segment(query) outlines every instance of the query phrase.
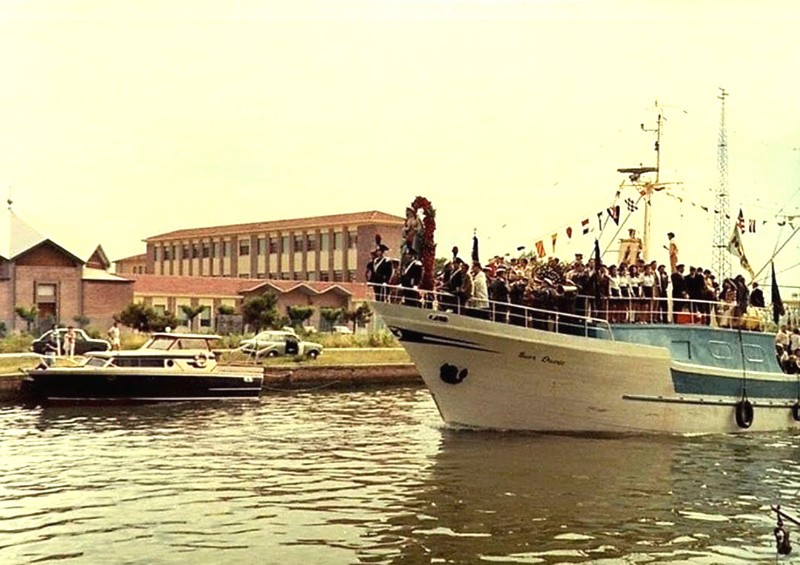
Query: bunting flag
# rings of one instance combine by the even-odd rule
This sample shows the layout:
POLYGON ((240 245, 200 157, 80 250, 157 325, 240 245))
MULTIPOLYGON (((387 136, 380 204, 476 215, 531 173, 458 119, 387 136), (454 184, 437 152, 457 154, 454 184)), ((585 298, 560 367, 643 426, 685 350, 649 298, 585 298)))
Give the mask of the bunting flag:
POLYGON ((538 257, 541 258, 545 256, 545 251, 544 244, 542 240, 538 240, 535 245, 538 257))
POLYGON ((603 212, 601 211, 597 213, 598 221, 598 228, 601 232, 603 228, 603 212))
POLYGON ((774 263, 773 261, 771 268, 771 297, 773 313, 773 321, 778 324, 781 315, 785 314, 785 309, 780 295, 780 291, 776 279, 774 263))
POLYGON ((585 219, 581 221, 582 231, 584 235, 588 234, 589 232, 589 219, 585 219))
POLYGON ((740 232, 740 233, 744 233, 745 229, 745 220, 744 218, 742 209, 740 208, 738 217, 737 222, 737 226, 740 232))
POLYGON ((638 207, 635 202, 632 198, 627 198, 625 201, 629 211, 632 212, 637 211, 638 207))
POLYGON ((749 226, 748 231, 751 233, 755 233, 756 231, 756 220, 751 220, 753 219, 749 220, 749 226))
POLYGON ((742 242, 738 224, 734 228, 731 236, 729 240, 727 248, 730 253, 739 258, 741 266, 750 274, 752 280, 756 277, 746 257, 742 242))
POLYGON ((557 233, 553 233, 551 236, 552 244, 552 251, 555 255, 557 237, 557 233))
POLYGON ((573 229, 572 231, 572 227, 567 227, 566 230, 566 234, 569 240, 570 238, 571 240, 573 229))
POLYGON ((616 225, 619 225, 620 213, 620 205, 616 205, 611 207, 607 208, 607 213, 610 218, 614 221, 616 225))

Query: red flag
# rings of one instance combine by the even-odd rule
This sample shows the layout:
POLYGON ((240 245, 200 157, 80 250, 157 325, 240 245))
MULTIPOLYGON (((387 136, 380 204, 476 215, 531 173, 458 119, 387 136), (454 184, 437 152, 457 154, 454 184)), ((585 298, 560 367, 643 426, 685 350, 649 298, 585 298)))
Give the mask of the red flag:
POLYGON ((572 229, 571 227, 567 227, 566 230, 566 234, 569 240, 570 238, 571 240, 573 230, 572 229))
POLYGON ((544 242, 541 240, 537 242, 536 243, 536 247, 537 253, 540 258, 545 256, 544 242))

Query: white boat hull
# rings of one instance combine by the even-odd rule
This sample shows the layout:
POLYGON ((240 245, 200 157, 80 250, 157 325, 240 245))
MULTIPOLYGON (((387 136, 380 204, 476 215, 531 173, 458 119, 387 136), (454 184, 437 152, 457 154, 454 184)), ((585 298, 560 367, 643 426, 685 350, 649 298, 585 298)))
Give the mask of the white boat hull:
MULTIPOLYGON (((710 396, 676 393, 672 375, 676 365, 665 347, 562 334, 492 322, 464 316, 376 301, 372 306, 401 341, 431 392, 443 419, 449 425, 476 428, 582 433, 669 433, 680 434, 743 432, 735 419, 736 404, 742 399, 740 395, 710 396)), ((748 398, 754 407, 754 416, 748 432, 799 428, 800 424, 792 418, 792 398, 748 398)), ((712 377, 732 379, 738 385, 741 375, 731 371, 716 371, 712 377)), ((760 375, 764 378, 788 379, 788 375, 760 375)))

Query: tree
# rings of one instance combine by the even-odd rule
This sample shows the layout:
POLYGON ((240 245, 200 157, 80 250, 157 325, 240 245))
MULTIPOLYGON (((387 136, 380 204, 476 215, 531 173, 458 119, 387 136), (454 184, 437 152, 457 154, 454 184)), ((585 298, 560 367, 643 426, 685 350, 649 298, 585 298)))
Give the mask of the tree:
POLYGON ((26 322, 27 328, 27 333, 31 333, 33 325, 36 320, 38 316, 38 309, 34 306, 27 308, 23 306, 16 306, 15 309, 15 313, 26 322))
POLYGON ((373 315, 372 311, 366 303, 361 303, 356 309, 348 313, 348 317, 353 321, 354 327, 365 326, 369 323, 373 315))
POLYGON ((264 294, 246 299, 242 305, 242 309, 243 321, 258 331, 264 328, 274 327, 279 318, 277 307, 278 297, 272 292, 265 292, 264 294))
POLYGON ((188 327, 192 330, 196 329, 195 327, 194 320, 201 314, 205 311, 206 307, 202 305, 194 306, 184 304, 180 306, 181 310, 183 313, 186 319, 188 327))
POLYGON ((287 306, 287 313, 289 320, 289 324, 296 329, 301 329, 306 321, 313 315, 315 309, 311 306, 287 306))
POLYGON ((79 328, 84 329, 87 327, 91 320, 87 317, 82 315, 77 315, 73 317, 73 321, 76 323, 79 328))
POLYGON ((165 331, 167 327, 174 328, 177 324, 177 320, 172 313, 158 313, 152 308, 139 303, 131 303, 121 312, 113 317, 123 324, 136 330, 146 332, 165 331))
POLYGON ((236 311, 234 307, 229 305, 220 305, 217 309, 217 313, 220 315, 234 315, 236 311))
POLYGON ((336 308, 324 307, 320 309, 320 313, 321 317, 325 323, 324 325, 324 329, 330 329, 340 320, 344 313, 344 308, 336 308))
POLYGON ((139 331, 149 331, 151 315, 149 315, 148 310, 142 303, 131 303, 116 316, 114 317, 117 319, 123 324, 139 331))

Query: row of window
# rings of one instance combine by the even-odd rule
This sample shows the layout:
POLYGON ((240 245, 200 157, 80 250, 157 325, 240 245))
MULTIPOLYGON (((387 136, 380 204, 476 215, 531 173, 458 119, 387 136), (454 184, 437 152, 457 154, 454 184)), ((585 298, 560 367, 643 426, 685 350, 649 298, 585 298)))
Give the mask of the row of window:
MULTIPOLYGON (((261 272, 257 274, 256 278, 260 279, 279 280, 314 281, 329 282, 329 281, 340 282, 356 282, 356 270, 343 271, 339 270, 334 270, 331 277, 329 271, 319 272, 310 271, 304 275, 302 272, 295 272, 291 273, 287 272, 276 273, 272 272, 268 273, 261 272)), ((251 278, 251 274, 247 273, 239 273, 238 278, 251 278)))
MULTIPOLYGON (((258 237, 257 242, 257 251, 260 256, 271 254, 311 251, 334 251, 344 249, 354 249, 357 245, 357 232, 335 232, 332 239, 329 233, 321 233, 317 240, 317 233, 276 237, 258 237)), ((155 261, 179 259, 187 259, 229 257, 232 251, 230 241, 208 241, 189 244, 173 245, 163 245, 155 247, 155 261)), ((238 256, 249 256, 251 252, 251 240, 247 238, 239 241, 238 250, 238 256)))

